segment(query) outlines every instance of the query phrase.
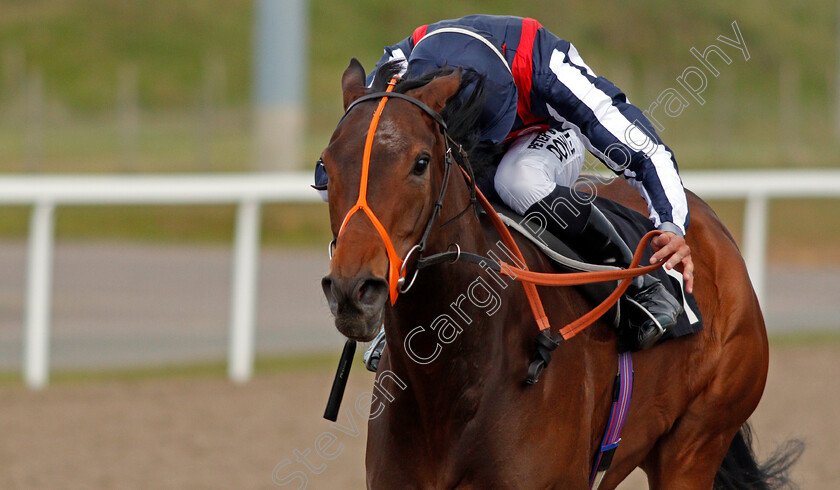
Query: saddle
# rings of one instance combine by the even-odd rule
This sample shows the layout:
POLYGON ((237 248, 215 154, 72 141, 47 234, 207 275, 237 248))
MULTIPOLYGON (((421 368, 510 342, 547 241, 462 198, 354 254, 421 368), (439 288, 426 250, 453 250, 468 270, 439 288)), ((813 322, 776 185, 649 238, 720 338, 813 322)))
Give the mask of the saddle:
MULTIPOLYGON (((588 263, 569 245, 546 230, 535 230, 528 226, 524 217, 494 199, 493 207, 507 227, 516 231, 536 245, 554 265, 558 272, 576 272, 614 270, 620 267, 588 263), (538 236, 535 231, 541 231, 538 236)), ((682 302, 684 311, 680 316, 675 327, 666 332, 661 341, 702 331, 702 317, 694 297, 684 291, 682 276, 679 272, 661 268, 652 273, 655 278, 659 279, 672 295, 682 302)), ((625 241, 632 247, 649 231, 653 228, 648 218, 611 200, 596 197, 594 204, 605 214, 625 241)), ((616 328, 619 338, 619 351, 629 351, 631 330, 629 319, 636 315, 646 315, 637 303, 624 297, 603 316, 616 328)), ((575 286, 589 303, 596 305, 603 301, 618 286, 618 280, 575 286)), ((642 263, 650 258, 652 251, 648 250, 642 263)))

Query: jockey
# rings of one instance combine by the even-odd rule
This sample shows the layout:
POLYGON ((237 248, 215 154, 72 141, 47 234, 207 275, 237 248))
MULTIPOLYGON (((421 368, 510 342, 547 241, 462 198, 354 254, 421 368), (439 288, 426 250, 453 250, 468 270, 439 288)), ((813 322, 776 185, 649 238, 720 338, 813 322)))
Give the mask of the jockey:
MULTIPOLYGON (((571 245, 588 261, 625 267, 631 263, 632 251, 588 195, 572 189, 584 163, 584 147, 638 190, 647 203, 652 225, 665 233, 654 238, 652 264, 671 255, 664 267, 682 271, 686 292, 693 292, 693 265, 684 236, 689 223, 689 208, 673 154, 661 141, 650 122, 617 87, 588 67, 572 44, 553 35, 533 19, 504 16, 474 15, 418 27, 413 34, 395 45, 387 47, 377 66, 390 61, 402 61, 404 74, 412 78, 446 66, 470 68, 483 75, 487 97, 479 122, 482 141, 508 145, 494 176, 494 188, 505 204, 530 220, 536 218, 546 229, 571 245)), ((683 307, 656 278, 645 276, 635 281, 625 294, 648 312, 636 335, 636 348, 649 348, 675 323, 683 307)), ((382 331, 364 357, 369 369, 374 371, 385 342, 382 331)), ((316 170, 316 185, 326 185, 326 174, 320 164, 316 170)), ((375 69, 367 82, 372 83, 375 69)))

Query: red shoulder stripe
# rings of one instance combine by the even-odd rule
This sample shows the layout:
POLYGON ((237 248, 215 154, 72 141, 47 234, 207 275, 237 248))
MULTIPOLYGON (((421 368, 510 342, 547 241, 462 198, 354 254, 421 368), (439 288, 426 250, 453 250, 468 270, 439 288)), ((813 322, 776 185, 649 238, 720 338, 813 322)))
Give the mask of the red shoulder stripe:
POLYGON ((428 27, 428 25, 424 25, 417 27, 414 32, 412 38, 413 44, 416 45, 419 41, 421 39, 424 37, 427 31, 428 27))
POLYGON ((530 106, 531 98, 531 92, 533 73, 533 47, 536 34, 538 29, 543 26, 533 18, 523 18, 522 32, 515 56, 511 68, 518 91, 518 100, 517 113, 524 124, 527 125, 535 119, 532 115, 530 106))
POLYGON ((524 135, 535 132, 544 132, 550 130, 550 125, 546 123, 538 122, 534 124, 530 125, 518 130, 512 132, 507 135, 504 141, 506 143, 510 142, 524 135))

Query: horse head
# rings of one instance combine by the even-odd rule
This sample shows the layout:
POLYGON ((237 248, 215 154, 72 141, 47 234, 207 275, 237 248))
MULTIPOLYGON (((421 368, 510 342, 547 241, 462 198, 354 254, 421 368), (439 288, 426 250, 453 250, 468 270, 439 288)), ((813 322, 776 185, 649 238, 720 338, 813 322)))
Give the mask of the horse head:
MULTIPOLYGON (((398 279, 404 276, 403 262, 420 241, 428 224, 435 218, 436 198, 443 187, 444 173, 451 169, 445 164, 447 143, 439 122, 418 105, 407 100, 391 97, 385 104, 381 96, 353 103, 374 90, 366 88, 364 68, 354 58, 344 73, 341 81, 345 114, 321 157, 329 178, 328 191, 331 228, 335 239, 335 251, 330 263, 330 273, 322 279, 323 290, 335 319, 336 328, 348 338, 367 342, 374 337, 382 323, 386 303, 396 301, 398 279)), ((393 93, 402 93, 424 104, 435 113, 439 113, 461 85, 460 71, 451 71, 448 75, 437 77, 425 84, 403 89, 392 80, 393 93)))

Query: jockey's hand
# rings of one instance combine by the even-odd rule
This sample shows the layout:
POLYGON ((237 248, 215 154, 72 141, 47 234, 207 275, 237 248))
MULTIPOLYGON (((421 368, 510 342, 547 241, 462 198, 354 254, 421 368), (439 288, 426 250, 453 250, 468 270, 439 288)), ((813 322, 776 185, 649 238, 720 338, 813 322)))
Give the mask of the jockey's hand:
POLYGON ((694 268, 690 249, 684 238, 671 232, 665 232, 653 238, 651 245, 655 253, 650 259, 650 263, 653 264, 667 258, 664 268, 669 269, 675 269, 680 272, 683 276, 686 292, 692 293, 694 278, 693 274, 694 268))

